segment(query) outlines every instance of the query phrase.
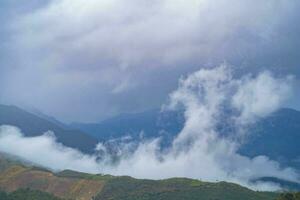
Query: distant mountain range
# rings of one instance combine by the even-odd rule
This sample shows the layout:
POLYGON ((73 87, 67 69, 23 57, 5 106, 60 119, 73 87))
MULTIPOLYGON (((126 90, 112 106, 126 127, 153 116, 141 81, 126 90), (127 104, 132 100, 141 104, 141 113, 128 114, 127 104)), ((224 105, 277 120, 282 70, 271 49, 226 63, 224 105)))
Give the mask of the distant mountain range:
POLYGON ((251 133, 243 146, 241 146, 240 152, 246 156, 253 157, 259 155, 265 155, 274 160, 276 160, 283 164, 288 166, 292 166, 300 170, 300 112, 292 109, 281 109, 269 116, 259 121, 250 129, 251 133))
MULTIPOLYGON (((300 169, 300 112, 292 109, 284 108, 279 110, 267 117, 260 120, 248 128, 251 132, 240 149, 240 153, 247 156, 252 157, 260 155, 265 155, 274 160, 278 161, 282 164, 292 166, 300 169)), ((174 138, 180 131, 184 124, 184 120, 182 112, 166 111, 168 112, 161 112, 157 109, 133 114, 123 114, 103 121, 99 123, 73 123, 69 126, 81 130, 102 141, 106 141, 110 139, 120 138, 126 136, 130 136, 135 140, 139 140, 141 136, 144 138, 152 138, 160 136, 170 139, 174 138)))
POLYGON ((138 113, 122 114, 118 116, 105 120, 99 123, 73 123, 68 126, 78 129, 86 132, 102 141, 106 141, 110 139, 120 138, 126 136, 130 136, 137 139, 142 136, 146 138, 150 138, 157 137, 161 135, 168 135, 173 136, 177 134, 182 128, 184 123, 184 119, 182 113, 173 111, 162 112, 158 109, 150 110, 138 113))

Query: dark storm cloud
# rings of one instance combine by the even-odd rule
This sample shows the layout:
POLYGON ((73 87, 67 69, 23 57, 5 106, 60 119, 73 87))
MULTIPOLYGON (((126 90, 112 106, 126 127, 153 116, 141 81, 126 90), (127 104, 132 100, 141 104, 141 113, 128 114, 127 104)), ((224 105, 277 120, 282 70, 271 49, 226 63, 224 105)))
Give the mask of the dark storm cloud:
MULTIPOLYGON (((297 26, 299 1, 293 0, 288 1, 272 0, 268 1, 208 0, 168 0, 158 1, 132 0, 128 1, 114 0, 54 0, 41 2, 30 0, 31 4, 19 4, 15 1, 3 5, 2 9, 17 8, 23 10, 7 20, 8 27, 2 37, 1 41, 6 38, 4 51, 5 59, 1 60, 1 102, 20 104, 34 107, 65 120, 96 120, 121 112, 136 111, 158 106, 164 101, 168 93, 175 88, 179 77, 203 66, 215 66, 225 61, 235 66, 240 73, 244 71, 256 72, 266 68, 280 74, 294 74, 299 78, 300 72, 298 65, 300 28, 297 26)), ((4 16, 0 15, 4 22, 4 16)))

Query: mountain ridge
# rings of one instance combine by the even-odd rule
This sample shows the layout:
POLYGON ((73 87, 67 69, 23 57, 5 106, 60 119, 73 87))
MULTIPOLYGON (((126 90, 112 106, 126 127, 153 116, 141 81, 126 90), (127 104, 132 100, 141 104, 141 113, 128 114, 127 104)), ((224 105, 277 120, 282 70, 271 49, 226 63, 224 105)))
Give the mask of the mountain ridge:
POLYGON ((63 144, 66 146, 74 148, 79 150, 85 153, 93 153, 94 149, 98 142, 97 139, 79 130, 75 130, 65 129, 54 123, 46 120, 40 117, 15 106, 0 105, 0 125, 10 125, 15 126, 21 129, 22 133, 27 137, 32 137, 41 135, 48 131, 54 132, 58 142, 63 144))

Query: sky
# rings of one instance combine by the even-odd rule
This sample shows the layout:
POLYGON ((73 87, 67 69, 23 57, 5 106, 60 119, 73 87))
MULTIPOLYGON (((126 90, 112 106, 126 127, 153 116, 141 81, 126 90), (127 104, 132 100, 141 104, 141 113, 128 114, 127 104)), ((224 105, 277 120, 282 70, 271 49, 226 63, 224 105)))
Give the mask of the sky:
POLYGON ((66 122, 76 121, 93 122, 124 112, 136 112, 161 106, 168 98, 170 93, 178 87, 178 80, 200 69, 217 67, 225 62, 233 68, 234 76, 241 77, 246 73, 257 74, 266 70, 278 77, 290 75, 294 76, 294 96, 286 106, 300 109, 299 100, 300 70, 299 66, 300 52, 300 39, 299 12, 300 4, 299 0, 270 0, 266 1, 254 0, 151 0, 130 0, 126 1, 116 0, 1 0, 0 5, 0 103, 17 105, 25 108, 38 110, 66 122))

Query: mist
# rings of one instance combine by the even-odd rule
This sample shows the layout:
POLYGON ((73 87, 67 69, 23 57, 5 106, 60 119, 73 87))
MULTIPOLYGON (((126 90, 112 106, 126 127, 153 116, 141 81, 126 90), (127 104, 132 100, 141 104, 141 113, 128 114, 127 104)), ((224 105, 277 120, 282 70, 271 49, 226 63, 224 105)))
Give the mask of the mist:
POLYGON ((169 102, 162 106, 162 110, 167 109, 183 109, 185 121, 184 127, 173 141, 169 148, 162 150, 160 144, 163 138, 156 138, 152 140, 144 140, 137 144, 135 149, 130 148, 133 144, 124 142, 119 148, 119 160, 115 163, 103 144, 98 144, 95 155, 86 155, 76 150, 57 143, 53 134, 49 132, 37 137, 25 137, 17 127, 5 126, 0 127, 0 151, 15 155, 32 162, 56 171, 70 169, 85 172, 118 175, 129 175, 137 178, 160 179, 174 177, 185 177, 210 181, 227 181, 237 183, 253 189, 264 190, 278 190, 280 186, 270 182, 254 182, 260 177, 274 177, 285 180, 300 183, 299 173, 291 168, 283 168, 276 162, 263 155, 251 159, 237 153, 240 146, 244 143, 251 131, 247 128, 261 118, 269 115, 280 107, 292 94, 291 86, 293 81, 293 76, 277 77, 267 70, 256 75, 248 74, 236 79, 232 68, 224 64, 218 67, 207 69, 201 69, 184 77, 179 80, 178 88, 169 95, 169 102), (231 127, 229 134, 225 134, 217 128, 221 123, 231 127), (97 154, 101 155, 101 160, 97 154))

